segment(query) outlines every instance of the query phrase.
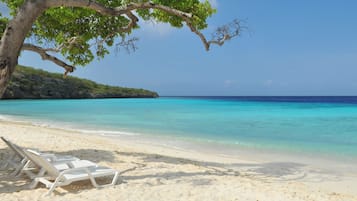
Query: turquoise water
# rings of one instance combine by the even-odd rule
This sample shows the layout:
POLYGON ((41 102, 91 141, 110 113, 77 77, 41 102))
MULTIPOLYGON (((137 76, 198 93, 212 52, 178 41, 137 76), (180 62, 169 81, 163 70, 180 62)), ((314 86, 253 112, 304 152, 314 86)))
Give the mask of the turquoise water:
POLYGON ((93 130, 99 133, 110 133, 111 135, 130 134, 165 136, 186 140, 225 144, 241 147, 252 147, 258 149, 266 149, 298 152, 321 153, 357 157, 357 103, 314 101, 301 100, 285 102, 281 100, 262 101, 241 99, 213 98, 159 98, 157 99, 103 99, 81 100, 6 100, 0 101, 0 116, 69 128, 88 130, 93 130))

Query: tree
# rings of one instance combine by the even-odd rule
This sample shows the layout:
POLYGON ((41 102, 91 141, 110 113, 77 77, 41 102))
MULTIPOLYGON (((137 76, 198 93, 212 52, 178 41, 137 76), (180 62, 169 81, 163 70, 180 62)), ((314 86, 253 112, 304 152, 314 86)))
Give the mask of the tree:
POLYGON ((233 37, 238 36, 241 30, 240 21, 236 20, 229 24, 218 28, 212 36, 212 40, 207 40, 201 31, 207 27, 207 18, 217 11, 206 1, 192 0, 95 0, 0 0, 6 4, 11 11, 12 20, 1 16, 0 25, 2 36, 0 43, 0 97, 2 96, 18 62, 19 55, 23 50, 36 52, 45 60, 51 61, 65 69, 65 75, 74 71, 76 65, 85 65, 91 62, 95 57, 102 58, 109 53, 109 47, 113 46, 134 49, 136 38, 130 38, 133 29, 139 28, 138 23, 139 19, 168 23, 174 27, 188 26, 192 32, 198 36, 203 43, 206 50, 210 50, 211 44, 222 45, 233 37), (60 53, 70 64, 56 57, 60 53))

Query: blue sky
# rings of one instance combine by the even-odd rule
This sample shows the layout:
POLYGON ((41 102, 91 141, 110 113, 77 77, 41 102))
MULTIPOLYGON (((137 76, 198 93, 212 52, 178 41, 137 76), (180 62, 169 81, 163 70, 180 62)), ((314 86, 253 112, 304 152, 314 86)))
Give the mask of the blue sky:
MULTIPOLYGON (((87 78, 105 84, 144 88, 156 91, 162 96, 167 95, 357 95, 357 28, 356 24, 357 14, 357 1, 353 0, 338 1, 334 0, 268 0, 215 0, 218 11, 209 21, 210 26, 205 32, 207 36, 218 26, 237 18, 246 20, 246 24, 250 29, 240 37, 230 41, 222 47, 212 47, 211 51, 206 52, 199 39, 186 28, 176 29, 160 24, 141 23, 142 29, 134 32, 133 36, 141 38, 137 44, 139 48, 136 52, 129 54, 123 52, 113 53, 102 60, 96 61, 85 67, 80 67, 71 75, 87 78)), ((54 72, 63 72, 62 69, 49 62, 43 61, 36 54, 28 53, 23 53, 19 61, 21 65, 34 66, 54 72)))

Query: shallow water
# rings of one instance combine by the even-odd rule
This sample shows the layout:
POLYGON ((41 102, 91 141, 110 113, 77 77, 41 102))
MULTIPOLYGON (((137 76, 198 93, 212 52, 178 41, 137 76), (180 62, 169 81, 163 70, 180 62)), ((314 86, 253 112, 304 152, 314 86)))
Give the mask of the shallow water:
POLYGON ((357 98, 353 97, 202 97, 198 98, 188 97, 165 97, 156 99, 113 99, 69 100, 6 100, 0 101, 0 115, 4 118, 29 121, 39 124, 50 125, 56 127, 76 129, 112 136, 119 135, 128 135, 165 136, 170 138, 203 143, 214 143, 232 146, 300 153, 311 153, 338 156, 357 157, 357 98))

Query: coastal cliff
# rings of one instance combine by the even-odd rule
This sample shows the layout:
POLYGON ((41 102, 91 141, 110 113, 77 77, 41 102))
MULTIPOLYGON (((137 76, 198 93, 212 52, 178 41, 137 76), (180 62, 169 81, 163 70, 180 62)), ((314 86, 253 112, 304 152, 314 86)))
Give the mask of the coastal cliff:
POLYGON ((158 97, 158 93, 142 89, 127 88, 121 87, 104 85, 85 79, 69 76, 63 79, 63 75, 58 73, 52 73, 42 70, 22 66, 18 66, 15 71, 4 95, 2 99, 68 99, 91 98, 153 98, 158 97))

